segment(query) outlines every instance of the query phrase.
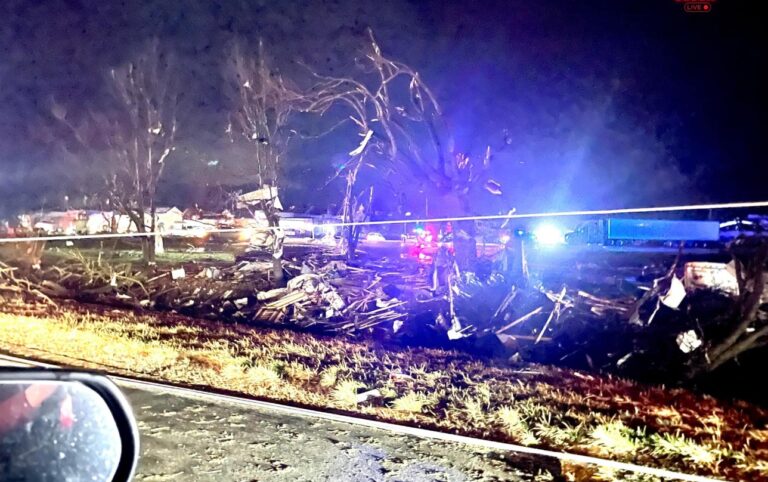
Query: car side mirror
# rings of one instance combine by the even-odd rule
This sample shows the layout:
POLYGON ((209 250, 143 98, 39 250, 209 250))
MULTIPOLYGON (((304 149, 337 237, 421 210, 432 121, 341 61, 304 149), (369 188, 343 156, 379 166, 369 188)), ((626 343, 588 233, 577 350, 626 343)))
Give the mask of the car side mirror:
POLYGON ((118 388, 104 376, 78 371, 14 368, 3 368, 0 372, 0 481, 58 481, 121 482, 131 480, 137 463, 139 446, 137 426, 128 402, 118 388))

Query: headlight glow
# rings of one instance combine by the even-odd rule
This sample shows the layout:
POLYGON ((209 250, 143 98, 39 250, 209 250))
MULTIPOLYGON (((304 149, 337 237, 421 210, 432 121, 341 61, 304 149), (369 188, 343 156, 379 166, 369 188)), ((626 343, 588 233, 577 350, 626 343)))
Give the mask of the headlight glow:
POLYGON ((537 242, 544 245, 552 245, 563 244, 565 241, 564 233, 559 227, 549 224, 545 224, 534 228, 533 234, 537 242))

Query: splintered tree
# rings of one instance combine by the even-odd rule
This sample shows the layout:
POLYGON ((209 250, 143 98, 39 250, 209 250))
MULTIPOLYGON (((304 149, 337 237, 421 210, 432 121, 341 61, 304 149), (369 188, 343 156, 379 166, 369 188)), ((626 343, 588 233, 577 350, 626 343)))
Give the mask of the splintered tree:
MULTIPOLYGON (((349 152, 349 159, 336 175, 345 177, 346 185, 342 211, 344 222, 357 221, 355 214, 360 212, 360 207, 354 205, 356 185, 360 171, 365 165, 375 167, 385 176, 407 176, 429 186, 437 204, 444 207, 444 214, 462 215, 469 212, 469 190, 472 184, 484 180, 490 158, 490 149, 486 150, 483 158, 473 158, 455 149, 446 128, 440 107, 434 95, 417 71, 407 65, 384 56, 370 29, 369 42, 362 58, 358 59, 359 72, 348 77, 337 77, 315 74, 318 82, 305 96, 302 111, 326 114, 334 107, 341 107, 355 125, 361 140, 355 149, 349 152)), ((473 270, 476 253, 473 222, 464 222, 454 226, 457 261, 462 270, 473 270)), ((355 229, 346 229, 348 255, 353 255, 356 241, 355 229)))
MULTIPOLYGON (((176 88, 176 79, 170 56, 162 47, 158 40, 154 40, 132 60, 119 67, 108 70, 107 82, 109 94, 102 108, 89 110, 79 121, 71 118, 64 106, 55 103, 50 114, 68 129, 70 135, 76 142, 76 147, 66 150, 70 155, 87 159, 91 165, 80 167, 99 174, 104 182, 99 190, 113 208, 129 217, 139 233, 156 232, 156 200, 157 188, 174 145, 177 127, 178 92, 176 88)), ((144 261, 151 262, 155 259, 155 246, 153 237, 141 236, 144 261)))
POLYGON ((260 39, 256 54, 245 54, 241 43, 236 43, 232 49, 228 64, 232 110, 228 131, 234 140, 233 134, 238 134, 252 147, 253 165, 259 185, 268 194, 253 201, 265 214, 272 237, 271 245, 274 265, 274 277, 279 280, 283 279, 282 261, 282 234, 279 228, 278 212, 280 208, 277 193, 279 168, 287 149, 291 134, 288 125, 293 113, 297 111, 301 95, 287 86, 281 75, 272 65, 260 39))
POLYGON ((705 336, 708 340, 703 350, 689 362, 689 377, 696 377, 715 370, 751 350, 768 347, 768 312, 765 308, 766 288, 768 265, 768 239, 758 236, 736 239, 730 248, 733 260, 738 288, 738 294, 731 309, 723 316, 711 323, 712 329, 705 329, 705 336))

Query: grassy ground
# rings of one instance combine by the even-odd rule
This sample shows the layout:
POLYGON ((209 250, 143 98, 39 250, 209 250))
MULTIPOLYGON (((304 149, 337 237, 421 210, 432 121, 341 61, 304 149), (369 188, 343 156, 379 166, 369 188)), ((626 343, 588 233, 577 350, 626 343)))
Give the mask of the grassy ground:
MULTIPOLYGON (((81 256, 92 259, 98 259, 100 255, 106 261, 139 261, 142 257, 141 250, 135 249, 104 250, 96 248, 55 247, 45 250, 44 257, 45 262, 52 264, 61 259, 71 259, 81 256)), ((177 250, 167 249, 164 253, 156 255, 156 260, 161 263, 176 263, 208 261, 233 262, 235 257, 234 252, 217 251, 189 252, 185 250, 177 250)))
MULTIPOLYGON (((733 480, 768 480, 768 411, 740 402, 731 404, 681 390, 645 386, 622 380, 539 366, 509 367, 443 350, 384 347, 372 341, 320 337, 289 331, 260 329, 202 321, 173 315, 142 315, 129 312, 70 306, 51 313, 35 313, 5 305, 0 317, 0 348, 17 353, 185 384, 209 386, 273 400, 359 413, 381 419, 506 441, 565 450, 733 480), (378 390, 377 395, 361 403, 361 391, 378 390)), ((570 469, 571 480, 612 480, 614 474, 570 469)))

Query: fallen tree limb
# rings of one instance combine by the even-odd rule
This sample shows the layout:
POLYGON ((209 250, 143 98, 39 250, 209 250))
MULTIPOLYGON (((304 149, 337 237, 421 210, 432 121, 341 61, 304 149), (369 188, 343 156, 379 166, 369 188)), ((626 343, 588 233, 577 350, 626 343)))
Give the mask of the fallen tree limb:
POLYGON ((495 334, 500 334, 507 330, 524 322, 543 311, 543 307, 539 306, 527 314, 522 316, 508 324, 499 329, 495 331, 495 334))

